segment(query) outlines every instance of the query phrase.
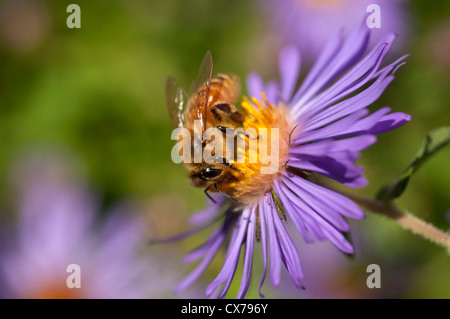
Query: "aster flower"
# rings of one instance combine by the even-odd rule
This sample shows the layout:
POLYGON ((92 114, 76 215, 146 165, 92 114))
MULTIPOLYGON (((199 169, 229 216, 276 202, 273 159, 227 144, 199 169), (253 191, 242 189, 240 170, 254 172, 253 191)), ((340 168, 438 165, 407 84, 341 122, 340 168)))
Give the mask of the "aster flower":
POLYGON ((327 42, 331 34, 337 29, 342 27, 349 29, 358 24, 362 15, 367 12, 369 5, 377 5, 380 9, 380 28, 373 28, 371 46, 376 44, 388 30, 401 35, 396 44, 394 51, 403 47, 408 38, 410 25, 410 17, 407 11, 407 0, 333 0, 329 1, 319 0, 265 0, 262 8, 267 11, 272 21, 271 29, 277 30, 276 37, 286 43, 295 43, 299 46, 305 61, 312 62, 327 42))
POLYGON ((0 295, 6 298, 142 298, 162 296, 171 279, 163 265, 157 269, 158 263, 150 260, 142 254, 146 236, 142 221, 131 215, 132 209, 128 204, 117 205, 104 219, 101 224, 97 223, 98 202, 92 191, 82 182, 71 177, 65 165, 57 158, 44 156, 21 163, 19 172, 15 179, 18 183, 17 227, 15 231, 3 230, 3 244, 0 248, 0 295), (73 264, 79 265, 81 288, 68 288, 66 280, 71 273, 67 271, 67 267, 73 264), (157 280, 151 279, 152 271, 157 280))
MULTIPOLYGON (((259 286, 259 294, 263 297, 261 289, 268 275, 274 286, 279 286, 283 264, 297 288, 302 289, 303 272, 298 251, 286 228, 286 222, 292 223, 307 243, 317 240, 328 240, 345 253, 354 253, 353 247, 343 234, 351 229, 345 218, 360 219, 364 216, 359 206, 346 197, 314 182, 314 174, 322 175, 351 187, 362 187, 368 183, 362 175, 363 169, 355 165, 361 151, 376 142, 375 135, 395 129, 410 120, 410 116, 400 112, 389 113, 391 109, 384 107, 370 114, 367 107, 376 101, 393 79, 394 75, 406 56, 384 67, 381 64, 396 36, 388 33, 368 54, 364 55, 369 42, 370 30, 363 24, 344 38, 341 32, 337 32, 323 50, 316 62, 298 89, 296 87, 300 71, 300 54, 296 47, 287 47, 281 52, 279 64, 280 72, 280 82, 272 81, 265 85, 257 73, 248 75, 247 86, 251 99, 243 98, 242 107, 245 116, 244 129, 277 128, 279 132, 278 146, 271 146, 271 152, 278 152, 279 169, 271 174, 261 174, 263 160, 259 157, 257 163, 233 163, 237 170, 245 174, 235 175, 238 180, 220 187, 221 191, 241 200, 242 204, 222 198, 192 217, 192 222, 201 226, 192 232, 213 225, 218 218, 224 219, 213 231, 204 244, 191 252, 185 257, 184 262, 200 261, 195 269, 179 286, 176 291, 181 291, 197 279, 210 263, 222 246, 228 247, 222 269, 205 291, 208 296, 224 297, 234 277, 242 249, 244 258, 241 282, 237 298, 246 296, 252 276, 253 257, 256 243, 262 246, 264 270, 259 286)), ((240 149, 247 159, 252 156, 251 151, 240 149)), ((270 131, 267 140, 271 140, 270 131)))

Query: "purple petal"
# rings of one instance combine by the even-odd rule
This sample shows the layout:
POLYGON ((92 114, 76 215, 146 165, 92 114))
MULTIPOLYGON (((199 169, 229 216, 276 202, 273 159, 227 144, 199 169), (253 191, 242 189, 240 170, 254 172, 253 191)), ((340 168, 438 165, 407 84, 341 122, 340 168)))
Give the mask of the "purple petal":
MULTIPOLYGON (((367 183, 366 179, 361 175, 365 169, 354 165, 354 161, 348 159, 343 156, 335 156, 338 154, 334 154, 334 158, 329 156, 304 159, 289 159, 288 165, 299 169, 313 171, 335 180, 347 186, 356 188, 365 186, 367 183)), ((344 153, 343 155, 349 155, 344 153)))
MULTIPOLYGON (((369 38, 369 30, 364 22, 362 23, 359 28, 356 29, 347 37, 342 45, 337 52, 335 51, 326 62, 324 67, 311 85, 309 89, 300 96, 298 101, 295 98, 297 94, 295 96, 293 100, 293 105, 299 105, 298 107, 305 104, 337 77, 337 76, 360 58, 364 52, 367 46, 369 38)), ((326 49, 326 55, 330 54, 328 46, 326 49)), ((335 45, 335 40, 333 39, 333 45, 335 45)))
POLYGON ((305 122, 304 130, 308 131, 313 130, 333 122, 343 117, 363 109, 375 102, 381 95, 394 78, 392 75, 388 77, 388 70, 383 74, 374 83, 365 90, 352 97, 349 98, 325 110, 318 114, 312 119, 309 121, 305 122))
MULTIPOLYGON (((381 69, 377 71, 377 73, 373 76, 374 78, 378 77, 387 69, 391 67, 392 66, 397 65, 397 69, 402 65, 406 64, 406 62, 400 63, 401 62, 412 55, 408 54, 405 54, 407 55, 404 55, 399 58, 392 63, 381 69)), ((394 73, 395 73, 396 69, 394 69, 394 73)))
MULTIPOLYGON (((337 229, 318 213, 314 206, 310 203, 303 200, 303 196, 306 192, 306 189, 302 187, 301 183, 300 178, 295 179, 295 176, 290 178, 286 177, 285 176, 282 180, 289 188, 294 194, 298 194, 296 200, 293 200, 292 203, 303 211, 305 215, 304 218, 307 215, 312 218, 316 220, 320 225, 322 230, 327 238, 335 244, 338 248, 347 253, 353 253, 353 248, 351 245, 338 229, 337 229)), ((336 210, 339 209, 339 203, 337 203, 335 197, 335 201, 329 201, 330 205, 332 204, 336 205, 336 210)), ((330 209, 333 209, 332 205, 330 209)), ((324 200, 325 203, 325 197, 324 200)))
POLYGON ((204 244, 194 249, 188 253, 183 257, 183 262, 186 263, 191 263, 203 257, 210 249, 214 242, 216 242, 217 238, 221 236, 222 235, 224 226, 222 225, 221 225, 214 230, 204 244))
MULTIPOLYGON (((298 196, 314 210, 316 214, 320 216, 322 221, 322 219, 326 221, 335 228, 341 231, 348 231, 349 227, 347 223, 343 217, 339 213, 335 206, 331 203, 323 201, 318 197, 316 197, 310 192, 305 189, 304 188, 301 194, 297 193, 298 196)), ((293 184, 286 183, 286 186, 290 187, 293 184)))
POLYGON ((292 240, 286 230, 279 217, 277 212, 272 211, 272 218, 274 222, 277 232, 282 253, 285 258, 286 262, 286 267, 293 280, 298 289, 304 289, 300 281, 303 277, 303 274, 300 262, 300 258, 297 250, 292 240))
POLYGON ((323 200, 334 204, 341 214, 354 219, 361 219, 365 217, 359 206, 345 196, 323 187, 308 181, 297 176, 293 176, 288 178, 290 180, 296 183, 296 185, 302 185, 302 187, 308 188, 312 192, 323 198, 323 200))
POLYGON ((300 98, 304 95, 306 91, 310 89, 311 87, 320 76, 325 68, 329 62, 336 54, 340 48, 342 44, 343 38, 343 33, 341 29, 340 31, 335 33, 320 54, 319 57, 316 61, 297 92, 292 99, 292 103, 294 104, 298 103, 300 98))
MULTIPOLYGON (((382 61, 389 49, 396 36, 395 34, 391 33, 384 37, 382 41, 363 59, 355 65, 337 81, 332 86, 325 90, 319 95, 308 103, 299 109, 298 116, 302 115, 303 118, 307 118, 312 117, 319 112, 329 106, 354 92, 372 79, 373 79, 382 61)), ((298 108, 299 105, 293 107, 294 112, 296 107, 298 108)))
POLYGON ((363 135, 359 136, 353 137, 333 141, 332 146, 330 150, 332 152, 340 152, 344 151, 353 152, 357 152, 362 150, 368 147, 373 144, 377 141, 377 137, 373 135, 363 135))
POLYGON ((345 100, 321 112, 315 116, 313 120, 306 122, 304 129, 309 131, 331 123, 345 116, 363 109, 371 104, 379 98, 386 88, 394 78, 394 71, 389 75, 390 71, 394 69, 392 65, 384 71, 374 83, 365 90, 356 95, 345 100))
POLYGON ((288 153, 294 154, 298 154, 314 156, 323 156, 327 155, 331 152, 339 152, 344 151, 353 152, 357 152, 366 148, 375 143, 377 139, 374 135, 363 135, 355 137, 338 140, 333 140, 329 139, 314 143, 291 147, 288 153))
POLYGON ((271 281, 274 287, 278 287, 280 282, 281 266, 280 262, 281 258, 280 246, 279 245, 278 238, 272 217, 272 211, 276 211, 271 196, 265 195, 269 197, 266 202, 266 204, 263 208, 263 212, 267 224, 268 232, 269 245, 270 257, 270 273, 271 281))
POLYGON ((372 135, 364 135, 340 140, 326 140, 314 143, 292 147, 288 157, 288 165, 294 167, 301 169, 314 171, 336 180, 350 187, 361 187, 365 185, 366 181, 364 177, 362 177, 363 169, 354 165, 355 161, 359 158, 359 151, 371 145, 376 142, 376 137, 372 135))
MULTIPOLYGON (((310 131, 306 132, 299 130, 294 131, 292 139, 292 145, 300 144, 304 144, 319 141, 324 139, 333 138, 337 138, 345 135, 345 131, 353 130, 353 127, 357 125, 362 117, 368 114, 369 111, 367 109, 363 109, 359 111, 349 115, 325 127, 310 131)), ((374 124, 377 122, 375 120, 374 124)), ((380 117, 384 115, 380 115, 380 117)), ((358 129, 355 130, 359 131, 358 129)))
POLYGON ((391 109, 388 107, 384 107, 366 117, 361 119, 354 123, 355 124, 346 128, 343 127, 339 135, 335 135, 335 138, 339 137, 343 137, 351 135, 358 135, 367 134, 367 130, 368 130, 375 126, 386 114, 390 112, 391 109))
POLYGON ((254 72, 251 72, 247 77, 247 81, 246 79, 248 94, 251 97, 255 97, 259 98, 264 90, 264 84, 261 78, 258 73, 254 72))
POLYGON ((277 104, 280 99, 280 93, 278 85, 276 81, 269 81, 265 89, 265 93, 268 100, 269 101, 272 103, 277 104))
POLYGON ((289 154, 294 154, 302 156, 307 156, 305 155, 314 156, 324 156, 329 153, 331 148, 332 148, 334 141, 334 140, 329 139, 322 141, 318 142, 309 144, 305 144, 296 146, 292 146, 289 150, 289 154))
POLYGON ((261 241, 262 248, 263 254, 263 259, 264 269, 262 277, 260 282, 259 289, 259 294, 261 298, 264 298, 264 295, 263 295, 261 290, 265 280, 267 272, 267 261, 268 257, 267 248, 267 234, 265 216, 264 208, 267 204, 266 202, 267 196, 263 196, 263 197, 259 202, 258 208, 259 210, 260 223, 261 241))
MULTIPOLYGON (((228 250, 228 255, 225 260, 222 268, 220 272, 211 284, 207 287, 206 291, 206 295, 210 296, 214 291, 217 288, 226 281, 230 282, 235 272, 239 257, 242 243, 244 239, 246 233, 248 221, 252 210, 247 207, 245 207, 240 218, 232 232, 236 233, 234 240, 231 241, 228 250)), ((222 292, 226 292, 225 287, 222 292)))
POLYGON ((283 49, 280 55, 279 65, 281 80, 280 78, 281 92, 281 96, 285 101, 289 101, 291 99, 300 71, 300 65, 301 63, 299 50, 294 46, 290 46, 283 49))
POLYGON ((252 271, 254 250, 255 229, 256 221, 256 205, 253 205, 251 209, 251 213, 247 231, 245 253, 242 278, 241 285, 236 298, 239 299, 244 298, 249 288, 252 271))
POLYGON ((350 228, 348 224, 344 218, 343 218, 332 204, 333 203, 326 202, 322 200, 318 197, 304 189, 301 195, 302 199, 307 202, 310 207, 313 207, 317 214, 321 216, 325 220, 331 224, 332 226, 341 231, 348 231, 350 228))
POLYGON ((193 283, 205 270, 209 265, 217 253, 228 233, 228 228, 224 228, 222 232, 221 232, 216 236, 208 247, 208 251, 206 253, 205 257, 198 265, 178 286, 175 291, 175 294, 177 294, 185 289, 193 283))
POLYGON ((387 115, 382 118, 377 124, 367 131, 367 133, 372 134, 378 134, 387 132, 395 129, 403 125, 409 121, 411 120, 411 115, 404 113, 400 112, 396 112, 387 115))
POLYGON ((290 203, 292 207, 289 217, 294 221, 296 218, 300 224, 301 223, 305 225, 305 229, 315 237, 319 240, 324 240, 328 237, 324 233, 321 225, 316 219, 312 217, 315 212, 311 210, 310 206, 302 206, 302 200, 299 204, 299 195, 295 193, 289 188, 285 185, 281 183, 282 184, 275 184, 274 186, 278 196, 280 196, 280 199, 284 200, 283 204, 286 203, 290 203))
POLYGON ((291 204, 291 201, 287 198, 286 194, 279 188, 285 187, 282 183, 281 185, 278 181, 274 181, 274 189, 277 195, 280 199, 285 209, 287 214, 290 218, 294 224, 294 225, 304 239, 307 243, 311 243, 313 240, 309 235, 303 220, 300 218, 298 218, 298 215, 296 211, 291 204))

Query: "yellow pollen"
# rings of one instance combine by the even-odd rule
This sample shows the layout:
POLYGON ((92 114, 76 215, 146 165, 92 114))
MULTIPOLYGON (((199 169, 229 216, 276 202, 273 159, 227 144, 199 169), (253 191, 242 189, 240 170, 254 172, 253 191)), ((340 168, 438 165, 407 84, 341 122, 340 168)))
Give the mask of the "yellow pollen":
POLYGON ((271 190, 273 182, 276 177, 285 163, 289 148, 289 136, 292 129, 287 119, 287 115, 288 109, 281 103, 275 106, 269 103, 265 95, 263 93, 263 99, 259 100, 251 97, 251 101, 245 96, 241 104, 244 116, 243 128, 246 134, 243 138, 246 139, 244 145, 237 144, 236 151, 241 160, 231 161, 234 168, 232 173, 238 180, 220 185, 220 190, 225 192, 231 196, 238 199, 246 204, 254 202, 271 190))

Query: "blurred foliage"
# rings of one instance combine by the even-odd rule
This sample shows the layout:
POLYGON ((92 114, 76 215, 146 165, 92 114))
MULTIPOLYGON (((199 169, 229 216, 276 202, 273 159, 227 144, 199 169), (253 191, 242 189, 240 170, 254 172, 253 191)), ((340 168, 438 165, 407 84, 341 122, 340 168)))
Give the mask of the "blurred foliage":
MULTIPOLYGON (((0 165, 0 200, 7 203, 10 198, 9 173, 17 158, 35 149, 57 148, 79 158, 92 184, 104 195, 105 205, 123 197, 132 197, 150 201, 164 198, 168 206, 178 209, 167 214, 157 213, 171 209, 152 211, 159 225, 174 224, 178 227, 169 227, 171 234, 186 228, 188 215, 195 210, 204 207, 204 192, 190 187, 184 167, 171 163, 170 152, 174 142, 169 139, 172 128, 165 105, 164 84, 167 76, 172 75, 187 88, 193 78, 206 51, 211 49, 214 60, 214 72, 232 72, 241 77, 243 84, 248 71, 257 70, 266 78, 276 77, 277 61, 272 53, 261 49, 266 21, 258 13, 256 1, 209 1, 203 0, 181 1, 134 1, 102 0, 52 1, 10 0, 1 2, 0 11, 13 2, 20 2, 26 15, 5 14, 20 27, 3 29, 0 35, 0 165), (75 2, 81 6, 81 29, 68 29, 66 25, 66 6, 75 2), (27 31, 29 21, 38 21, 33 43, 8 41, 27 31)), ((407 166, 427 133, 434 128, 450 124, 450 71, 429 50, 435 30, 449 22, 450 3, 444 0, 430 1, 417 0, 411 2, 410 10, 414 16, 414 35, 405 51, 412 54, 385 93, 372 107, 377 108, 387 105, 412 115, 412 121, 398 130, 379 136, 379 142, 364 152, 359 163, 365 166, 369 186, 356 192, 372 197, 378 188, 390 181, 407 166)), ((362 297, 450 297, 450 261, 443 250, 403 230, 389 220, 369 215, 367 220, 352 223, 362 238, 349 280, 362 297), (377 262, 386 273, 385 292, 372 292, 365 288, 365 265, 377 262), (398 276, 406 276, 408 284, 396 294, 388 293, 398 276), (395 269, 405 269, 399 274, 395 269)), ((449 187, 450 183, 450 148, 445 148, 429 160, 416 175, 399 201, 399 206, 446 230, 450 226, 444 214, 450 207, 449 187)), ((180 255, 201 242, 201 236, 169 247, 179 250, 180 255)), ((223 261, 219 256, 204 276, 206 281, 216 275, 223 261)), ((265 288, 268 297, 277 295, 267 282, 265 288)), ((250 297, 257 297, 256 280, 250 293, 250 297)), ((256 274, 261 273, 261 263, 255 262, 256 274)), ((187 273, 188 267, 180 267, 180 272, 187 273)), ((450 50, 442 55, 448 59, 450 50)), ((235 296, 235 291, 231 290, 229 296, 235 296)))

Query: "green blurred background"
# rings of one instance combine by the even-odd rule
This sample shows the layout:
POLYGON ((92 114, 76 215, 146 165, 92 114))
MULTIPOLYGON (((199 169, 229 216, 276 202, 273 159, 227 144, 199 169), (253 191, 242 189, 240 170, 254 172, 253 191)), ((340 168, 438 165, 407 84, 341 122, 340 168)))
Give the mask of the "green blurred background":
MULTIPOLYGON (((121 198, 131 197, 146 203, 148 219, 155 236, 170 236, 188 228, 188 216, 194 211, 205 207, 204 191, 190 187, 184 167, 172 163, 170 153, 173 144, 170 135, 172 128, 165 105, 164 86, 166 77, 171 75, 187 88, 196 74, 200 62, 207 50, 211 50, 215 62, 214 72, 235 72, 243 81, 248 72, 256 70, 266 79, 277 77, 277 48, 268 49, 264 39, 267 22, 257 9, 258 1, 172 1, 40 1, 0 1, 0 199, 4 206, 11 205, 10 172, 17 158, 39 149, 54 149, 71 154, 79 161, 91 184, 101 193, 105 207, 121 198), (66 25, 66 8, 71 2, 81 6, 81 29, 68 29, 66 25)), ((395 80, 373 107, 389 106, 412 115, 412 121, 398 130, 379 136, 379 143, 364 151, 359 164, 365 165, 369 186, 356 192, 372 197, 379 187, 393 179, 410 162, 427 132, 437 127, 450 124, 450 2, 444 1, 417 1, 408 2, 408 8, 413 17, 412 36, 404 53, 411 53, 408 64, 398 72, 395 80)), ((352 223, 358 241, 355 259, 348 261, 338 280, 325 283, 327 290, 337 292, 332 296, 414 298, 450 298, 450 259, 443 249, 405 231, 390 220, 368 213, 365 220, 352 223), (382 270, 382 289, 369 290, 365 284, 367 274, 365 270, 369 263, 378 263, 382 270)), ((445 230, 450 227, 446 214, 450 207, 450 146, 429 160, 413 178, 406 192, 399 201, 399 206, 445 230)), ((265 287, 266 297, 295 298, 309 296, 290 289, 293 285, 288 281, 275 290, 267 280, 265 287)), ((206 234, 165 247, 181 258, 183 254, 201 242, 206 234)), ((220 269, 223 257, 219 256, 203 277, 204 284, 211 281, 220 269)), ((257 277, 248 297, 257 297, 257 277)), ((261 270, 261 255, 255 258, 256 274, 261 270)), ((187 274, 191 266, 176 265, 181 273, 187 274)), ((148 253, 157 256, 160 248, 149 248, 148 253)), ((227 296, 234 297, 238 281, 227 296)))

